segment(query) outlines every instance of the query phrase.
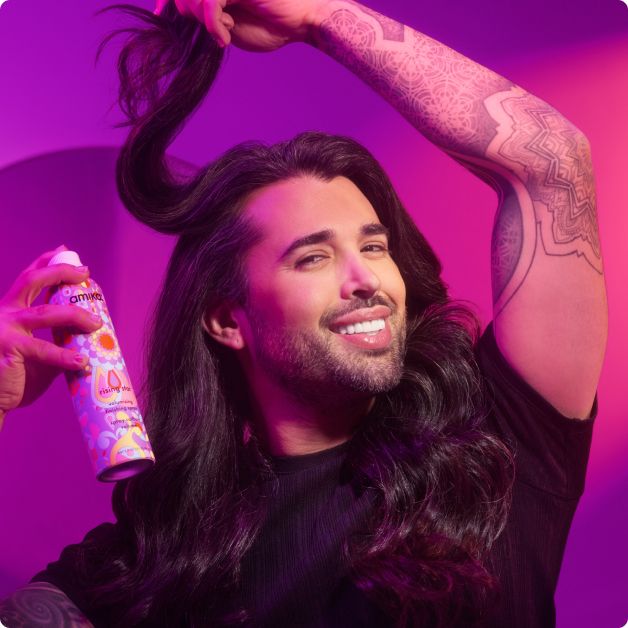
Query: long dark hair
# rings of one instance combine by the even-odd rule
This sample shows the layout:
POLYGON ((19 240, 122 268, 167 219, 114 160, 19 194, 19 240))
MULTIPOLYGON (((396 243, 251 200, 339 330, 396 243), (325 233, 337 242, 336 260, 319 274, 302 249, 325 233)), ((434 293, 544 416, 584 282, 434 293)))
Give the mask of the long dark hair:
POLYGON ((346 464, 377 495, 369 529, 345 543, 347 565, 354 583, 377 602, 399 626, 418 623, 450 625, 461 619, 468 625, 481 618, 495 584, 484 563, 489 549, 505 524, 513 469, 507 448, 482 430, 486 410, 482 381, 472 352, 481 328, 470 307, 449 299, 437 257, 403 207, 381 165, 353 139, 310 131, 273 146, 251 141, 234 147, 189 179, 173 174, 164 153, 185 121, 206 95, 220 65, 222 52, 200 26, 178 15, 171 1, 160 18, 131 6, 117 7, 141 19, 142 26, 125 31, 130 35, 119 57, 120 101, 131 128, 116 168, 120 195, 132 215, 159 232, 178 235, 153 320, 147 363, 145 419, 157 461, 153 470, 116 484, 112 498, 121 542, 108 550, 104 569, 96 574, 85 569, 86 589, 94 610, 106 609, 111 625, 228 625, 246 622, 247 612, 234 603, 243 555, 252 547, 264 519, 269 462, 254 434, 245 438, 243 377, 233 357, 205 334, 201 323, 207 304, 226 298, 246 301, 246 278, 240 263, 259 235, 240 210, 252 191, 277 181, 307 173, 327 181, 341 175, 353 181, 373 205, 381 222, 388 227, 393 255, 406 284, 408 316, 407 353, 402 381, 394 390, 377 398, 375 407, 351 441, 346 464))

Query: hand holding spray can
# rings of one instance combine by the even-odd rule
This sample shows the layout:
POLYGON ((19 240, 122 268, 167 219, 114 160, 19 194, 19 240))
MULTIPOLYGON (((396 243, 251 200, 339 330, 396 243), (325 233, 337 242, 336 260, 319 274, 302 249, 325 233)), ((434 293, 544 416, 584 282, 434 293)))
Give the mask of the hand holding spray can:
MULTIPOLYGON (((74 406, 97 478, 102 481, 117 481, 140 473, 153 465, 155 458, 146 431, 102 291, 97 283, 90 278, 78 285, 62 284, 52 289, 48 301, 53 304, 73 304, 101 317, 103 326, 90 334, 73 334, 68 330, 53 329, 53 337, 56 344, 65 348, 69 348, 88 357, 88 362, 83 370, 65 373, 74 406)), ((77 253, 73 251, 61 251, 50 260, 49 265, 65 263, 77 266, 82 265, 77 253)))

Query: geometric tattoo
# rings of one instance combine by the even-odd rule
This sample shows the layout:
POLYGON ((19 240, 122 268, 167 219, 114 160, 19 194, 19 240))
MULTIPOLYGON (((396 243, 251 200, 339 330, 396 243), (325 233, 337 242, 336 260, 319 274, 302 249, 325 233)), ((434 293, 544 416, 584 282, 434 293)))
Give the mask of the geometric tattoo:
MULTIPOLYGON (((551 107, 535 97, 517 88, 508 93, 496 94, 491 98, 493 108, 497 102, 510 121, 501 128, 493 145, 499 144, 498 152, 504 159, 519 164, 517 170, 525 172, 524 182, 535 204, 540 204, 549 215, 543 226, 543 242, 547 255, 563 255, 575 252, 585 257, 592 267, 601 272, 601 254, 597 223, 594 180, 588 145, 583 135, 551 107)), ((541 221, 547 217, 541 215, 536 218, 541 221)))

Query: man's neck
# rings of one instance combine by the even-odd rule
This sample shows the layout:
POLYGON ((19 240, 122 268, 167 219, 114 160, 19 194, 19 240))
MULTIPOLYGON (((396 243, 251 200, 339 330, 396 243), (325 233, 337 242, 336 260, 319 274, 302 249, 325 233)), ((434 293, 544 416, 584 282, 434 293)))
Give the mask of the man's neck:
POLYGON ((263 386, 258 385, 253 392, 254 425, 265 447, 271 455, 284 456, 294 456, 318 452, 338 445, 350 439, 356 428, 372 406, 374 398, 356 398, 339 400, 321 399, 316 404, 295 398, 275 385, 266 382, 263 386))

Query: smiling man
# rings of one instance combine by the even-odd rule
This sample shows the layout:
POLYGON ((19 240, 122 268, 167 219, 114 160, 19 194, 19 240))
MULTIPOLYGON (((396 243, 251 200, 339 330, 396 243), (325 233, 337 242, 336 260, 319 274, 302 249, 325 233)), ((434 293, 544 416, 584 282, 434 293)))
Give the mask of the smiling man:
MULTIPOLYGON (((179 0, 159 7, 160 15, 127 9, 145 20, 121 53, 121 103, 133 126, 118 163, 118 188, 127 207, 140 221, 162 232, 178 235, 155 314, 148 364, 148 405, 144 414, 157 462, 151 471, 118 483, 112 496, 116 523, 99 525, 0 606, 0 618, 10 626, 30 626, 43 611, 68 625, 127 626, 479 626, 522 628, 554 626, 554 594, 569 527, 583 488, 607 329, 606 301, 589 145, 583 134, 552 107, 501 77, 421 33, 349 0, 179 0), (272 146, 251 142, 238 145, 185 181, 169 170, 164 150, 211 87, 226 44, 264 52, 292 42, 306 42, 341 62, 389 100, 420 132, 496 190, 499 200, 492 241, 493 320, 482 333, 472 312, 449 297, 438 258, 407 214, 380 164, 353 139, 310 132, 272 146)), ((32 263, 1 303, 0 345, 7 355, 0 368, 0 417, 17 404, 44 364, 71 369, 71 357, 53 346, 35 346, 29 328, 68 324, 71 315, 48 305, 35 316, 26 297, 58 281, 75 279, 76 268, 45 270, 53 251, 32 263)))
POLYGON ((262 240, 248 252, 244 269, 248 287, 246 305, 229 312, 224 304, 207 314, 206 327, 213 339, 240 352, 239 357, 257 409, 257 415, 270 451, 275 454, 302 454, 320 450, 347 440, 372 403, 371 395, 390 390, 399 383, 403 368, 405 336, 405 286, 398 268, 390 255, 387 232, 369 201, 354 183, 341 176, 328 181, 303 175, 264 187, 249 196, 244 213, 260 232, 262 240))

